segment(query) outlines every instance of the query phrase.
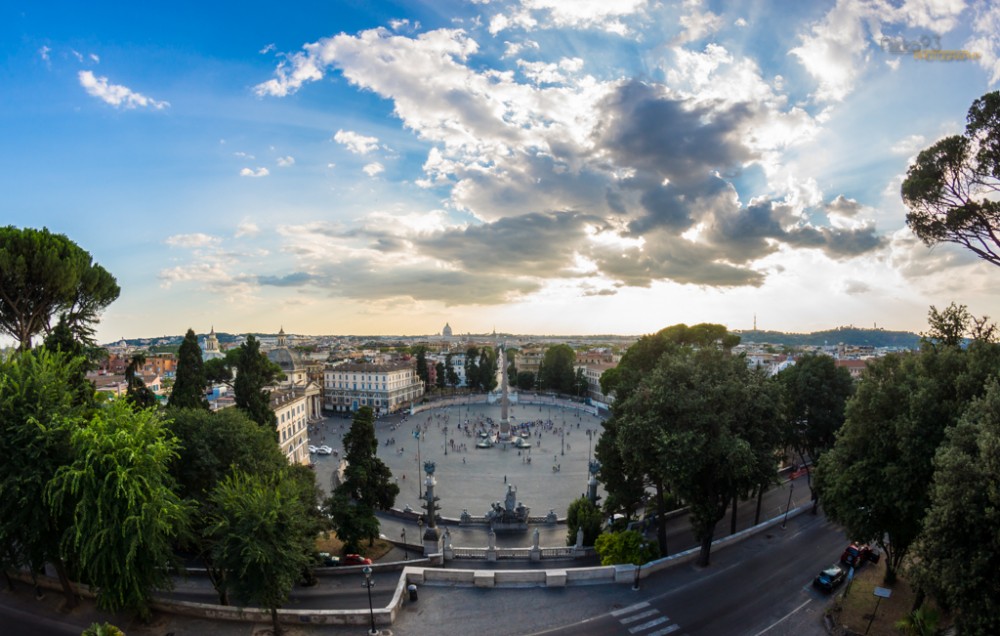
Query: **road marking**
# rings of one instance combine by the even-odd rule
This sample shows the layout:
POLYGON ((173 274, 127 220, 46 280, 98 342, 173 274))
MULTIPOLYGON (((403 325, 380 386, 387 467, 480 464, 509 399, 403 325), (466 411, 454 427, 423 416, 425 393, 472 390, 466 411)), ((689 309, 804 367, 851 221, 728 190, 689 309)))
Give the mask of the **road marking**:
POLYGON ((620 619, 620 623, 625 624, 631 623, 652 616, 657 615, 659 612, 655 609, 651 609, 644 612, 635 615, 620 619))
POLYGON ((641 602, 636 604, 610 612, 610 615, 616 617, 625 614, 633 612, 650 606, 648 602, 641 602))
POLYGON ((807 605, 813 600, 808 598, 805 602, 763 630, 762 630, 754 636, 761 636, 782 622, 787 619, 807 605))
POLYGON ((638 626, 634 627, 629 630, 630 633, 635 633, 649 629, 655 626, 666 622, 669 618, 662 616, 658 618, 638 626))
POLYGON ((644 636, 664 636, 680 629, 680 626, 677 624, 673 624, 665 628, 651 633, 644 636))

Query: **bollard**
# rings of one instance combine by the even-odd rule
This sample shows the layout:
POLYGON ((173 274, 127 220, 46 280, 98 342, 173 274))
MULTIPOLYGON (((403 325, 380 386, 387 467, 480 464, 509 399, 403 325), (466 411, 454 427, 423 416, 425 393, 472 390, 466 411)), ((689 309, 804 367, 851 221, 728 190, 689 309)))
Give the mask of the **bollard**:
POLYGON ((409 593, 409 601, 414 602, 418 600, 417 590, 417 586, 414 584, 410 584, 407 589, 409 593))

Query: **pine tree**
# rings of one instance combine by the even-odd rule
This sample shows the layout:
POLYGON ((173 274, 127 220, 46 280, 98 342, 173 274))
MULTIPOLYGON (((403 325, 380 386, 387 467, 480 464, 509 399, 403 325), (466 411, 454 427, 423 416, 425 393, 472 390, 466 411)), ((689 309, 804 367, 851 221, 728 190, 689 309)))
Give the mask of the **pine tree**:
POLYGON ((241 345, 238 360, 236 377, 234 383, 234 395, 236 407, 241 409, 258 424, 276 429, 277 419, 270 405, 270 392, 263 389, 274 379, 273 364, 260 352, 260 343, 253 335, 249 335, 245 343, 241 345))
POLYGON ((179 408, 199 408, 208 409, 209 405, 205 397, 205 391, 207 383, 204 364, 195 333, 189 327, 179 350, 175 382, 169 402, 171 406, 179 408))

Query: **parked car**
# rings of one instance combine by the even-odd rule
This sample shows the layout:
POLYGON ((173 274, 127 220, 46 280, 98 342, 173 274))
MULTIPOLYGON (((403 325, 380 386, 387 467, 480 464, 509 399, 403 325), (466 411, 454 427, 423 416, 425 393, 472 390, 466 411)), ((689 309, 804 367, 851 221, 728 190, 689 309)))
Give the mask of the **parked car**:
POLYGON ((878 563, 880 556, 878 551, 873 549, 867 544, 851 543, 844 551, 841 556, 840 562, 849 567, 860 569, 865 562, 878 563))
POLYGON ((323 566, 328 567, 332 567, 340 565, 340 557, 334 556, 327 552, 319 552, 319 559, 323 566))
POLYGON ((831 592, 846 579, 846 572, 839 564, 834 564, 819 573, 814 579, 813 586, 825 592, 831 592))
POLYGON ((310 454, 314 454, 317 453, 317 447, 313 445, 309 445, 308 448, 310 454))
POLYGON ((317 453, 321 455, 331 455, 333 451, 332 452, 332 448, 326 445, 322 445, 317 448, 317 453))
POLYGON ((348 554, 340 559, 340 564, 345 566, 358 565, 372 565, 372 559, 356 554, 348 554))

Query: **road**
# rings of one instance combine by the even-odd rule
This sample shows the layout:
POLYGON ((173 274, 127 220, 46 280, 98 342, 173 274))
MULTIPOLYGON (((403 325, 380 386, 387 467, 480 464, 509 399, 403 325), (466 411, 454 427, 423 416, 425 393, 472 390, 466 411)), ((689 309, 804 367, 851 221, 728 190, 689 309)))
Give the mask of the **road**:
POLYGON ((667 634, 705 636, 744 634, 751 636, 822 635, 821 615, 829 597, 811 589, 812 576, 839 556, 845 540, 843 531, 823 517, 806 514, 790 520, 784 532, 780 527, 714 553, 711 566, 702 569, 692 564, 675 567, 642 580, 639 592, 624 585, 547 589, 489 591, 423 586, 419 603, 406 606, 393 627, 395 636, 421 636, 440 633, 440 624, 463 625, 463 633, 488 633, 492 636, 532 634, 539 636, 663 636, 667 634))

